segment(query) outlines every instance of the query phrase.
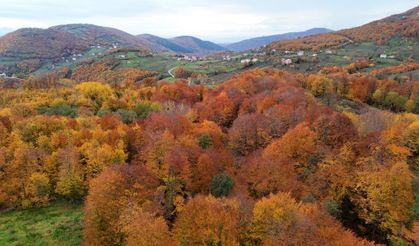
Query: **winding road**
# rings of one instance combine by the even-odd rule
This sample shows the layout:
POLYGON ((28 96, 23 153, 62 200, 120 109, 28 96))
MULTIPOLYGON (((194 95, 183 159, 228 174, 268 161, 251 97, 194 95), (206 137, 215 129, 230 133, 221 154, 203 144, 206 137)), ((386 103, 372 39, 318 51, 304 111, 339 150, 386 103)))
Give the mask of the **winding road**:
POLYGON ((173 67, 175 68, 170 68, 172 69, 168 70, 168 73, 171 77, 175 78, 174 74, 172 74, 172 71, 177 67, 173 67))

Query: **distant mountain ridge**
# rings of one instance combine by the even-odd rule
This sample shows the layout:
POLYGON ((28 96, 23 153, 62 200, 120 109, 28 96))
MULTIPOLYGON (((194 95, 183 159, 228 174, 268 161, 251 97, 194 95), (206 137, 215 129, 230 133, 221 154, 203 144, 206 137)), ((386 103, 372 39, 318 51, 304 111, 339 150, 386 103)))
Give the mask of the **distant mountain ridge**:
POLYGON ((244 51, 259 48, 263 46, 267 45, 273 42, 278 41, 292 39, 318 34, 332 32, 333 30, 325 28, 313 28, 308 30, 300 32, 292 32, 274 35, 258 37, 249 39, 243 40, 239 42, 228 44, 223 45, 226 49, 233 51, 244 51))
POLYGON ((192 50, 192 53, 211 53, 225 51, 227 50, 223 47, 219 45, 209 41, 205 41, 191 36, 181 36, 170 39, 170 41, 178 45, 192 50))
POLYGON ((149 48, 154 51, 161 52, 167 52, 187 54, 192 54, 203 55, 227 50, 221 46, 209 41, 205 41, 195 37, 189 36, 181 36, 169 39, 164 38, 149 34, 142 34, 135 36, 141 40, 145 40, 151 43, 149 48))
POLYGON ((151 46, 150 46, 152 50, 160 52, 167 52, 186 53, 191 53, 193 49, 189 49, 185 47, 179 45, 167 39, 153 35, 149 34, 143 34, 135 36, 137 37, 137 38, 145 40, 150 43, 151 46))

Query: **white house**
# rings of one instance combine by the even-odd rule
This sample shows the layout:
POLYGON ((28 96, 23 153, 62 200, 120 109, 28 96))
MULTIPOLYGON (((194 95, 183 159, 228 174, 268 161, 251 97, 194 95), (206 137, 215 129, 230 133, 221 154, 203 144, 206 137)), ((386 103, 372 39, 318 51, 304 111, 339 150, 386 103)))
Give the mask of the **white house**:
POLYGON ((298 51, 297 54, 299 56, 303 56, 304 55, 304 51, 298 51))
POLYGON ((8 76, 3 72, 3 73, 0 74, 0 78, 4 78, 8 76))
POLYGON ((251 62, 252 60, 248 58, 247 59, 243 59, 241 60, 241 64, 247 64, 251 62))
POLYGON ((282 58, 281 60, 281 64, 284 65, 288 65, 292 64, 292 60, 290 59, 286 59, 282 58))
POLYGON ((253 58, 251 61, 254 63, 258 61, 258 59, 257 58, 253 58))
POLYGON ((387 55, 386 54, 382 54, 381 53, 380 58, 385 59, 387 58, 387 55))

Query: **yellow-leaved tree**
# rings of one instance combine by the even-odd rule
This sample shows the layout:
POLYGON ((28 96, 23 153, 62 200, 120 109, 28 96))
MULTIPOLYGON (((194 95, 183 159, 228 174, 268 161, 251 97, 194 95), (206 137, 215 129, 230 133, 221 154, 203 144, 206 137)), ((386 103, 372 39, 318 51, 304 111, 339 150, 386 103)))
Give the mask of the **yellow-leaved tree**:
POLYGON ((83 82, 76 86, 76 88, 79 92, 80 93, 80 97, 78 102, 80 105, 90 107, 97 111, 101 108, 104 102, 109 99, 114 98, 114 91, 109 85, 98 82, 83 82))

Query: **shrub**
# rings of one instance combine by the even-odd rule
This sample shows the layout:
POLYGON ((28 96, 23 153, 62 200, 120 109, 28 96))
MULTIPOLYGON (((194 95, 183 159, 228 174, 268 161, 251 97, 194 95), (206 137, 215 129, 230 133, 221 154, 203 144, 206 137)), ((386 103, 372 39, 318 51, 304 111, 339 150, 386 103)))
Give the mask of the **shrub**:
POLYGON ((206 134, 204 134, 199 137, 198 142, 199 146, 203 149, 206 149, 212 146, 213 144, 212 140, 210 135, 206 134))
POLYGON ((137 104, 134 110, 134 111, 137 115, 138 118, 142 120, 146 119, 152 112, 156 112, 160 110, 160 105, 155 103, 140 103, 138 104, 137 104))
POLYGON ((232 188, 233 186, 233 181, 228 175, 222 174, 214 177, 213 178, 209 185, 209 189, 212 195, 214 195, 216 197, 227 196, 232 188))

